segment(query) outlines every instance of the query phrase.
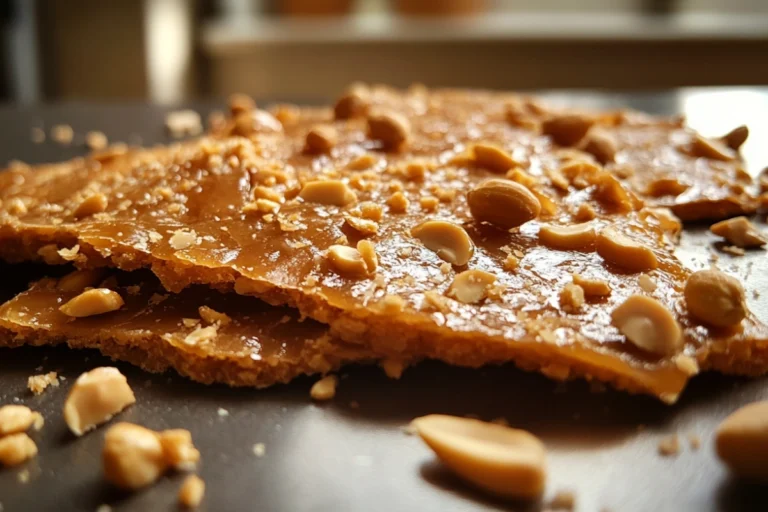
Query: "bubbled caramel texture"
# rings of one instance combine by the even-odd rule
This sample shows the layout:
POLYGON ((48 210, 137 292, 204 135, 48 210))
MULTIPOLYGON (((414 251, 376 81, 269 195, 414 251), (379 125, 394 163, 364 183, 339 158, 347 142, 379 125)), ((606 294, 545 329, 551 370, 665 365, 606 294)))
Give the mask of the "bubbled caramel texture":
POLYGON ((282 115, 254 111, 245 125, 227 121, 210 137, 172 147, 128 152, 105 163, 87 159, 30 170, 13 170, 0 176, 0 198, 15 209, 0 209, 0 255, 9 260, 40 259, 39 250, 54 260, 58 249, 80 248, 71 258, 77 266, 116 265, 127 270, 151 266, 169 290, 178 291, 197 282, 299 307, 302 313, 326 323, 345 340, 360 341, 382 357, 433 357, 468 366, 508 361, 561 378, 585 375, 673 401, 689 376, 668 359, 637 350, 611 323, 610 313, 630 295, 644 293, 636 281, 640 272, 653 270, 657 286, 652 295, 679 319, 686 344, 681 350, 700 359, 701 366, 753 374, 767 370, 766 328, 750 317, 734 332, 713 331, 688 318, 679 303, 688 274, 674 257, 667 241, 672 234, 643 205, 669 207, 679 218, 692 219, 752 211, 751 182, 737 158, 725 161, 690 151, 696 136, 673 121, 622 112, 587 116, 555 112, 529 102, 520 116, 509 116, 510 101, 525 102, 518 96, 465 91, 401 92, 378 86, 363 93, 366 115, 340 115, 339 109, 302 109, 281 124, 282 115), (538 217, 511 229, 474 219, 465 194, 490 178, 502 177, 526 187, 541 205, 538 217), (641 264, 627 266, 621 256, 626 248, 587 243, 577 251, 567 245, 542 245, 539 231, 585 222, 585 210, 594 232, 638 244, 641 264), (470 238, 459 258, 449 259, 412 232, 415 227, 427 221, 451 222, 470 238), (363 236, 375 247, 376 270, 363 273, 341 273, 327 253, 333 245, 354 248, 363 236), (480 270, 496 277, 491 294, 479 303, 463 303, 446 292, 459 273, 467 270, 480 270), (584 305, 564 311, 558 295, 577 273, 606 283, 610 295, 585 295, 584 305), (322 153, 306 152, 306 132, 318 125, 332 126, 337 136, 333 147, 322 153), (682 194, 642 198, 651 182, 675 178, 689 185, 682 194), (359 216, 365 203, 381 206, 377 229, 359 230, 346 219, 359 216), (106 210, 77 218, 75 208, 93 194, 104 194, 106 210), (260 186, 275 192, 269 208, 258 215, 247 214, 260 186), (347 185, 315 194, 307 194, 308 182, 338 181, 347 185), (503 153, 477 161, 476 147, 497 148, 503 153), (594 149, 601 133, 609 133, 611 148, 594 149), (391 315, 392 297, 399 297, 400 314, 391 315), (172 243, 182 232, 185 244, 172 243))

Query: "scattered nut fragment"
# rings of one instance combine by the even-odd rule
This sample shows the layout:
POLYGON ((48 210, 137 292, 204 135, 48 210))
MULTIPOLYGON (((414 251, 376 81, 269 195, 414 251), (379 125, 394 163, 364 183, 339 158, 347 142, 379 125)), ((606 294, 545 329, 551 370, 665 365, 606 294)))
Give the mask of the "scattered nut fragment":
POLYGON ((705 158, 722 161, 731 161, 736 159, 736 153, 730 148, 720 141, 708 139, 695 132, 687 149, 692 156, 705 158))
POLYGON ((370 93, 367 87, 361 84, 353 84, 336 103, 334 107, 334 111, 336 119, 347 119, 362 116, 367 112, 370 102, 370 93))
POLYGON ((264 215, 275 214, 279 211, 281 206, 280 203, 267 199, 259 198, 243 206, 242 211, 245 214, 259 214, 264 215))
POLYGON ((361 202, 359 206, 362 218, 363 218, 377 222, 381 221, 383 214, 383 210, 382 206, 376 203, 369 201, 361 202))
POLYGON ((597 238, 594 227, 591 223, 584 223, 565 226, 563 225, 551 225, 545 224, 540 227, 539 234, 539 241, 544 245, 550 248, 558 250, 569 250, 585 252, 591 252, 595 250, 596 238, 597 238))
POLYGON ((572 274, 573 284, 577 285, 581 287, 585 296, 594 297, 602 297, 610 295, 612 290, 609 284, 605 281, 598 279, 593 279, 585 277, 577 273, 572 274))
POLYGON ((377 233, 379 229, 379 224, 376 222, 371 220, 350 215, 345 215, 345 223, 363 236, 369 236, 377 233))
POLYGON ((447 291, 447 295, 462 303, 471 304, 477 303, 485 299, 488 293, 488 289, 495 283, 496 279, 494 275, 482 270, 473 269, 464 271, 456 275, 452 283, 447 291))
POLYGON ((659 227, 674 240, 677 240, 682 230, 682 222, 669 208, 646 208, 640 213, 648 214, 654 218, 658 223, 659 227))
POLYGON ((368 119, 368 134, 371 139, 380 140, 386 149, 396 150, 408 142, 410 137, 411 129, 410 123, 407 118, 397 112, 380 111, 369 114, 368 119))
POLYGON ((49 386, 55 387, 59 386, 58 374, 54 371, 44 374, 29 376, 27 387, 33 394, 38 395, 42 394, 49 386))
POLYGON ((51 130, 51 139, 58 143, 62 145, 70 145, 74 137, 74 132, 71 126, 63 124, 53 126, 51 130))
POLYGON ((135 397, 125 377, 116 367, 99 367, 80 375, 73 385, 65 402, 63 413, 65 421, 71 432, 78 436, 108 421, 116 414, 135 402, 135 397))
POLYGON ((44 422, 41 414, 23 405, 12 404, 0 407, 0 437, 26 432, 29 428, 34 427, 35 430, 40 430, 44 422))
POLYGON ((742 125, 735 128, 721 138, 719 140, 734 151, 738 151, 739 149, 747 139, 749 135, 749 130, 747 126, 742 125))
POLYGON ((584 303, 585 291, 579 284, 569 283, 564 286, 559 295, 561 309, 566 312, 573 313, 578 311, 584 303))
POLYGON ((383 360, 379 363, 381 367, 384 371, 387 376, 392 379, 399 379, 402 375, 407 366, 407 363, 401 359, 396 359, 388 358, 383 360))
POLYGON ((677 321, 671 312, 657 300, 646 296, 638 295, 632 295, 612 312, 612 322, 627 339, 637 347, 650 353, 662 356, 667 356, 678 352, 682 346, 683 341, 681 329, 677 321))
POLYGON ((199 506, 204 496, 205 488, 205 484, 203 480, 196 475, 189 475, 184 481, 179 490, 178 499, 181 506, 187 508, 195 508, 199 506))
POLYGON ((597 235, 596 244, 597 253, 605 260, 610 263, 631 272, 640 272, 654 269, 658 267, 658 261, 655 255, 651 249, 636 242, 630 238, 611 227, 606 227, 597 235))
POLYGON ((184 250, 199 242, 197 234, 194 230, 177 229, 169 239, 169 245, 176 250, 184 250))
POLYGON ((357 249, 365 265, 367 273, 374 273, 378 267, 378 258, 376 253, 374 244, 368 240, 360 240, 357 245, 357 249))
POLYGON ((680 451, 680 447, 679 438, 677 434, 672 434, 661 439, 658 444, 657 448, 659 453, 663 456, 674 456, 678 455, 680 451))
POLYGON ((541 495, 545 487, 546 475, 546 452, 543 443, 536 437, 526 431, 473 419, 436 414, 417 418, 412 423, 419 435, 447 467, 472 484, 495 495, 519 499, 532 499, 541 495))
POLYGON ((304 184, 299 195, 303 199, 308 202, 317 203, 327 205, 344 206, 356 201, 356 195, 348 186, 345 182, 338 180, 324 180, 320 181, 310 181, 304 184))
POLYGON ((579 207, 574 216, 574 220, 581 222, 586 222, 594 219, 598 215, 594 208, 588 203, 581 203, 579 207))
POLYGON ((550 136, 555 143, 561 146, 573 146, 581 140, 582 140, 594 123, 594 120, 586 116, 578 114, 564 114, 560 115, 555 115, 546 120, 542 124, 542 133, 550 136))
POLYGON ((506 150, 494 145, 485 143, 477 143, 471 149, 472 158, 477 166, 488 170, 495 173, 503 174, 510 169, 519 165, 506 150))
POLYGON ((541 204, 538 198, 525 187, 516 182, 499 179, 490 179, 478 185, 467 194, 467 200, 470 211, 475 219, 480 222, 488 222, 507 229, 517 227, 538 217, 541 211, 541 204))
POLYGON ((439 220, 426 221, 411 229, 411 235, 420 240, 424 246, 436 253, 443 260, 457 266, 463 266, 469 261, 474 253, 474 244, 464 228, 451 222, 439 220))
POLYGON ((582 146, 584 151, 593 155, 597 161, 604 165, 614 162, 616 154, 618 150, 615 138, 609 132, 602 130, 597 130, 593 128, 588 133, 582 142, 582 146))
POLYGON ((409 205, 409 201, 402 191, 398 191, 393 193, 390 197, 386 202, 390 209, 394 213, 405 213, 409 205))
POLYGON ((92 287, 101 282, 105 276, 106 272, 105 269, 97 268, 93 269, 76 270, 59 279, 56 289, 67 292, 74 292, 81 291, 88 287, 92 287))
POLYGON ((638 283, 641 289, 647 293, 653 293, 657 288, 657 284, 649 275, 644 273, 638 277, 638 283))
POLYGON ((338 134, 335 128, 329 125, 317 125, 310 129, 306 137, 306 151, 310 153, 327 153, 337 144, 338 138, 338 134))
POLYGON ((678 196, 691 187, 687 184, 682 182, 676 178, 660 178, 652 181, 646 186, 645 193, 646 194, 653 197, 678 196))
POLYGON ((368 263, 364 260, 362 255, 358 249, 343 245, 332 245, 327 252, 327 258, 333 270, 342 275, 346 275, 352 277, 361 277, 368 274, 368 263))
POLYGON ((741 248, 748 248, 759 247, 768 243, 768 239, 744 216, 740 216, 722 221, 714 224, 710 227, 710 231, 714 234, 723 237, 731 244, 741 248))
POLYGON ((122 489, 129 490, 136 490, 153 483, 165 472, 168 467, 161 442, 157 433, 141 426, 129 423, 122 422, 114 425, 108 429, 105 435, 102 455, 104 474, 107 481, 122 489))
POLYGON ((335 375, 327 375, 313 384, 310 391, 310 395, 312 399, 320 401, 326 401, 334 398, 338 382, 338 377, 335 375))
POLYGON ((168 113, 165 117, 165 127, 169 134, 174 138, 182 138, 186 136, 195 136, 201 134, 203 130, 203 126, 200 114, 195 110, 181 110, 168 113))
POLYGON ((696 271, 691 275, 686 283, 684 293, 688 311, 693 317, 702 322, 719 327, 730 327, 738 324, 747 316, 747 308, 745 300, 745 292, 740 282, 735 278, 715 269, 696 271))
POLYGON ((520 262, 518 257, 510 253, 506 257, 503 263, 503 268, 508 271, 511 272, 515 271, 518 267, 520 262))
POLYGON ((170 466, 178 470, 193 470, 196 466, 200 459, 200 453, 195 447, 193 443, 191 433, 185 429, 170 429, 158 433, 160 443, 162 447, 166 463, 170 466))
POLYGON ((73 213, 74 217, 77 219, 88 217, 97 213, 100 213, 105 211, 108 205, 108 199, 103 193, 96 193, 85 198, 77 207, 73 213))
POLYGON ((768 466, 766 462, 768 458, 768 401, 760 401, 743 406, 734 412, 721 422, 716 432, 715 444, 717 455, 729 468, 732 472, 741 477, 768 483, 768 466))
POLYGON ((431 212, 435 211, 439 205, 439 199, 433 196, 422 196, 419 201, 421 207, 424 211, 431 212))
POLYGON ((228 325, 233 320, 227 314, 219 312, 205 305, 198 308, 198 313, 200 318, 210 325, 215 323, 221 326, 228 325))
POLYGON ((228 105, 230 113, 234 116, 241 113, 248 112, 256 108, 256 103, 251 97, 246 94, 240 93, 232 93, 228 99, 228 105))
POLYGON ((105 288, 93 288, 85 291, 70 300, 59 308, 61 312, 68 316, 77 318, 98 315, 118 310, 124 305, 124 301, 118 293, 112 290, 105 288))
POLYGON ((26 433, 20 432, 0 438, 0 465, 8 467, 18 465, 35 456, 38 451, 36 444, 26 433))
POLYGON ((85 136, 85 141, 86 145, 90 150, 95 151, 99 151, 105 149, 108 145, 108 141, 107 137, 103 132, 97 131, 88 131, 85 136))

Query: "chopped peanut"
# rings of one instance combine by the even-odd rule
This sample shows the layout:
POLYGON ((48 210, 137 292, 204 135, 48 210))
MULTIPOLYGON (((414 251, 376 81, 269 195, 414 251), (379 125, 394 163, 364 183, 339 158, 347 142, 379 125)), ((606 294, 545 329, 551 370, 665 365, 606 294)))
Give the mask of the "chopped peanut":
POLYGON ((271 201, 275 203, 283 203, 284 197, 280 193, 274 190, 267 187, 261 186, 256 186, 252 193, 254 199, 265 199, 271 201))
POLYGON ((336 130, 333 126, 327 125, 319 125, 314 127, 307 133, 306 140, 306 150, 310 153, 327 153, 338 143, 338 135, 336 130))
POLYGON ((542 130, 545 135, 549 135, 555 143, 561 146, 574 146, 585 136, 594 123, 594 120, 583 115, 575 114, 564 114, 562 115, 556 115, 546 120, 542 124, 542 130))
POLYGON ((768 466, 766 462, 768 458, 768 401, 760 401, 743 406, 727 417, 719 426, 716 433, 715 445, 717 454, 733 473, 741 477, 763 482, 768 482, 768 466))
POLYGON ((539 231, 539 241, 547 247, 558 250, 569 250, 585 252, 591 252, 595 250, 596 238, 597 238, 594 227, 591 223, 584 223, 566 226, 552 225, 542 225, 539 231))
POLYGON ((379 111, 369 114, 368 119, 368 131, 370 138, 381 141, 386 149, 396 150, 408 142, 411 130, 410 123, 407 118, 398 113, 394 112, 379 111))
POLYGON ((85 138, 86 146, 91 150, 97 151, 102 150, 107 147, 108 143, 108 139, 104 133, 99 131, 90 131, 86 133, 85 138))
POLYGON ((725 161, 730 161, 736 159, 736 153, 730 148, 721 142, 716 140, 710 140, 696 133, 693 135, 688 149, 693 156, 706 158, 714 160, 725 161))
POLYGON ((374 273, 378 267, 378 258, 376 253, 374 244, 367 240, 360 240, 357 245, 357 249, 365 265, 367 273, 374 273))
POLYGON ((474 244, 464 228, 453 223, 445 221, 433 220, 435 221, 426 221, 411 229, 411 235, 420 240, 424 246, 436 253, 443 260, 454 265, 463 266, 470 260, 474 252, 474 244))
POLYGON ((135 424, 121 422, 112 426, 105 434, 102 457, 105 478, 114 485, 124 490, 136 490, 154 483, 167 469, 168 465, 158 433, 135 424))
POLYGON ((68 427, 76 436, 80 436, 99 425, 108 421, 116 414, 135 402, 135 397, 125 377, 117 368, 109 367, 100 367, 80 375, 73 385, 65 402, 63 413, 68 427))
POLYGON ((611 227, 607 227, 600 232, 597 236, 596 247, 597 252, 603 259, 612 264, 632 272, 640 272, 657 268, 658 264, 656 256, 651 249, 636 242, 630 238, 611 227))
POLYGON ((200 453, 194 446, 190 431, 183 429, 172 429, 159 432, 159 440, 163 450, 165 460, 168 465, 178 470, 190 470, 194 469, 200 459, 200 453))
POLYGON ((317 203, 327 205, 344 206, 356 201, 356 195, 343 181, 337 180, 325 180, 323 181, 310 181, 304 184, 299 195, 303 199, 308 202, 317 203))
POLYGON ((0 465, 8 467, 18 465, 35 456, 38 451, 37 447, 33 440, 24 432, 13 434, 0 438, 0 465))
POLYGON ((580 274, 574 273, 572 277, 573 279, 573 284, 577 285, 582 288, 585 296, 595 297, 593 296, 601 297, 610 295, 612 291, 610 285, 605 281, 597 279, 592 279, 581 276, 580 274))
POLYGON ((228 105, 230 113, 233 117, 239 114, 251 111, 256 108, 256 102, 249 96, 242 93, 232 93, 228 99, 228 105))
POLYGON ((41 414, 32 410, 25 406, 21 405, 12 404, 0 407, 0 437, 26 432, 29 428, 33 427, 37 430, 41 429, 44 422, 41 414))
POLYGON ((345 223, 360 233, 365 236, 376 234, 379 229, 379 224, 374 221, 350 215, 345 215, 345 223))
POLYGON ((458 301, 463 303, 470 304, 477 303, 486 298, 489 288, 496 282, 496 276, 481 270, 474 269, 464 271, 456 275, 446 294, 454 298, 458 301))
POLYGON ((412 423, 419 435, 445 465, 461 477, 476 486, 495 495, 519 499, 532 499, 541 495, 545 487, 546 475, 546 452, 543 443, 530 433, 509 427, 468 418, 439 415, 430 415, 415 419, 412 423))
POLYGON ((346 275, 352 277, 361 277, 368 274, 368 264, 363 258, 359 250, 355 248, 342 245, 333 245, 328 249, 327 256, 328 260, 333 270, 342 275, 346 275))
POLYGON ((278 212, 281 206, 280 203, 267 199, 259 198, 252 202, 244 205, 241 211, 246 214, 274 214, 278 212))
POLYGON ((381 221, 383 214, 383 209, 381 205, 368 201, 360 203, 359 207, 363 218, 377 222, 381 221))
POLYGON ((205 488, 205 484, 203 480, 196 475, 189 475, 184 481, 179 490, 178 498, 180 505, 186 508, 195 508, 199 506, 204 496, 205 488))
POLYGON ((310 391, 310 395, 312 399, 320 401, 326 401, 334 398, 338 382, 338 377, 334 375, 328 375, 314 383, 310 391))
POLYGON ((473 160, 477 166, 488 170, 495 173, 503 174, 510 169, 519 165, 508 152, 501 148, 492 144, 480 143, 476 143, 471 149, 473 160))
POLYGON ((101 282, 105 276, 106 270, 99 268, 94 269, 76 270, 59 279, 57 286, 58 290, 69 292, 81 291, 88 287, 92 287, 101 282))
POLYGON ((579 284, 569 283, 564 286, 559 295, 561 309, 566 312, 573 313, 578 311, 584 303, 585 291, 579 284))
POLYGON ((731 244, 741 248, 746 248, 759 247, 768 243, 768 239, 744 216, 740 216, 722 221, 715 224, 710 227, 710 231, 714 234, 723 237, 731 244))
POLYGON ((33 394, 38 395, 42 394, 49 386, 59 387, 58 373, 54 371, 44 374, 29 376, 27 387, 33 394))
POLYGON ((68 316, 77 318, 98 315, 118 310, 124 305, 124 301, 118 293, 112 290, 105 288, 94 288, 85 291, 70 300, 59 308, 61 312, 68 316))
POLYGON ((472 215, 478 222, 488 222, 506 229, 517 227, 540 216, 541 204, 538 198, 525 187, 512 181, 497 179, 491 179, 480 184, 468 193, 467 200, 472 215))
POLYGON ((664 356, 671 355, 679 351, 683 342, 681 328, 672 313, 658 301, 652 298, 640 295, 632 295, 612 312, 612 322, 629 341, 639 348, 655 355, 664 356))
POLYGON ((420 198, 420 205, 423 210, 428 212, 432 212, 436 210, 439 204, 439 199, 433 196, 425 196, 420 198))
POLYGON ((409 205, 409 201, 405 195, 401 192, 397 191, 387 200, 387 204, 393 213, 405 213, 409 205))
POLYGON ((427 163, 423 161, 416 160, 408 163, 405 167, 404 172, 406 178, 413 181, 420 181, 424 179, 429 168, 427 163))
POLYGON ((200 316, 206 323, 211 324, 217 323, 222 326, 227 325, 233 320, 229 316, 224 313, 219 312, 213 309, 208 306, 201 306, 197 309, 200 316))
POLYGON ((701 322, 719 327, 730 327, 738 324, 747 316, 747 309, 744 289, 738 280, 718 270, 711 269, 696 272, 691 275, 686 283, 684 293, 688 310, 691 315, 701 322))
POLYGON ((196 136, 203 132, 203 125, 201 117, 199 113, 193 110, 186 109, 167 113, 165 117, 165 127, 169 134, 174 138, 181 138, 187 136, 196 136))
POLYGON ((54 125, 51 130, 51 139, 58 143, 62 145, 70 145, 74 137, 74 132, 71 126, 67 125, 54 125))
POLYGON ((584 151, 593 155, 597 161, 604 165, 610 163, 614 162, 617 151, 617 145, 614 137, 609 133, 603 130, 597 130, 593 128, 588 133, 582 143, 584 151))
POLYGON ((656 282, 647 274, 641 274, 638 278, 638 283, 641 288, 647 293, 652 293, 656 290, 657 286, 656 282))
POLYGON ((594 219, 597 215, 597 213, 591 205, 587 203, 581 203, 579 207, 574 216, 574 219, 580 222, 587 222, 594 219))
POLYGON ((720 139, 724 144, 734 151, 738 151, 739 149, 747 139, 749 135, 749 130, 747 126, 742 125, 735 128, 720 139))
POLYGON ((510 253, 507 256, 504 261, 503 266, 504 269, 511 272, 516 270, 519 265, 519 259, 515 255, 510 253))
POLYGON ((79 219, 91 216, 97 213, 100 213, 105 211, 108 205, 107 197, 104 194, 98 193, 89 196, 82 201, 74 211, 74 217, 79 219))
POLYGON ((364 115, 367 112, 370 101, 370 94, 367 88, 363 85, 359 84, 355 84, 349 88, 341 98, 335 103, 334 111, 336 119, 347 119, 364 115))
POLYGON ((673 196, 677 196, 686 191, 689 187, 689 185, 684 183, 675 178, 659 178, 649 183, 646 188, 645 193, 653 197, 673 196))

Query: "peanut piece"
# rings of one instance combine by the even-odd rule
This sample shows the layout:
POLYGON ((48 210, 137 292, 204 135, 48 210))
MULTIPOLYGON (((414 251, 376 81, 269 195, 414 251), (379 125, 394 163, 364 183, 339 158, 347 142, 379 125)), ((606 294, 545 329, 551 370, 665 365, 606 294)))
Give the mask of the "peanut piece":
POLYGON ((310 153, 327 153, 338 143, 338 134, 336 130, 333 126, 325 125, 319 125, 314 127, 307 133, 306 140, 306 151, 310 153))
POLYGON ((610 295, 612 290, 609 284, 603 280, 587 278, 577 273, 572 274, 573 284, 577 285, 582 288, 584 295, 594 297, 594 296, 601 297, 610 295))
POLYGON ((359 206, 361 213, 362 218, 363 218, 377 222, 381 221, 383 214, 383 209, 381 205, 368 201, 364 201, 359 206))
POLYGON ((308 202, 317 203, 327 205, 344 206, 356 201, 356 195, 343 181, 337 180, 324 180, 322 181, 310 181, 304 184, 299 195, 303 199, 308 202))
POLYGON ((719 139, 723 143, 731 149, 737 152, 739 149, 747 139, 749 135, 749 130, 747 126, 743 125, 737 127, 719 139))
POLYGON ((538 198, 534 195, 524 186, 512 181, 497 179, 491 179, 480 184, 468 193, 467 200, 470 211, 475 219, 480 222, 488 222, 506 229, 517 227, 538 217, 541 211, 541 204, 538 198))
POLYGON ((102 454, 104 474, 107 481, 122 489, 129 490, 137 490, 155 482, 168 468, 160 438, 156 432, 134 424, 122 422, 114 425, 106 432, 102 454))
POLYGON ((217 324, 221 326, 228 325, 233 320, 227 314, 219 312, 208 306, 203 305, 198 308, 198 313, 201 319, 205 321, 208 324, 217 324))
POLYGON ((546 480, 546 453, 544 445, 538 438, 523 430, 467 418, 433 414, 415 419, 412 423, 419 435, 445 465, 459 476, 479 488, 498 496, 520 499, 532 499, 542 495, 546 480))
POLYGON ((464 271, 456 275, 446 294, 454 298, 458 301, 467 304, 472 304, 480 302, 487 297, 488 289, 496 282, 496 276, 481 270, 474 269, 464 271))
POLYGON ((689 185, 685 184, 674 178, 661 178, 653 181, 648 184, 645 191, 646 194, 653 197, 673 196, 677 196, 685 192, 689 187, 689 185))
POLYGON ((105 276, 106 272, 104 269, 96 269, 76 270, 59 279, 56 289, 67 292, 72 292, 81 291, 88 287, 92 287, 101 282, 105 276))
POLYGON ((407 118, 400 114, 395 112, 378 111, 373 113, 368 116, 368 131, 370 139, 380 140, 383 144, 385 149, 395 150, 407 143, 410 138, 411 130, 410 123, 407 118))
POLYGON ((559 295, 560 306, 563 311, 570 313, 574 313, 578 311, 584 303, 585 292, 583 288, 577 284, 569 283, 564 286, 559 295))
POLYGON ((743 406, 727 417, 719 426, 716 433, 715 444, 717 455, 729 468, 732 472, 741 477, 764 482, 768 482, 768 466, 766 462, 768 458, 768 401, 760 401, 743 406))
POLYGON ((690 143, 689 150, 692 156, 705 158, 722 161, 731 161, 736 159, 736 153, 730 148, 721 142, 716 140, 710 140, 695 132, 690 143))
POLYGON ((589 132, 582 143, 583 150, 587 153, 592 154, 598 162, 604 165, 615 161, 615 157, 618 150, 615 138, 607 132, 602 130, 597 130, 593 128, 589 132))
POLYGON ((464 228, 448 221, 433 220, 426 221, 411 229, 411 235, 420 240, 425 247, 436 253, 438 257, 456 266, 463 266, 469 261, 474 253, 474 244, 464 228))
POLYGON ((184 481, 179 490, 178 498, 180 506, 187 508, 195 508, 199 506, 204 496, 205 488, 205 484, 203 480, 196 475, 189 475, 184 481))
POLYGON ((44 422, 41 414, 33 411, 25 406, 12 404, 0 407, 0 437, 26 432, 29 428, 34 426, 35 430, 39 430, 44 422))
POLYGON ((361 84, 353 84, 336 103, 334 107, 334 112, 336 119, 347 119, 362 116, 367 112, 370 102, 370 93, 367 87, 361 84))
POLYGON ((361 277, 368 274, 368 264, 363 258, 359 250, 355 248, 342 245, 333 245, 328 249, 327 256, 328 260, 332 268, 339 274, 354 277, 361 277))
POLYGON ((672 313, 658 301, 652 298, 640 295, 632 295, 612 312, 612 322, 629 341, 640 349, 659 356, 668 356, 677 353, 682 347, 683 341, 681 328, 672 313))
POLYGON ((18 465, 35 456, 38 451, 36 444, 27 434, 23 432, 9 435, 0 439, 0 465, 8 467, 18 465))
POLYGON ((542 131, 544 135, 549 135, 554 142, 561 146, 573 146, 582 140, 594 123, 594 120, 579 114, 562 114, 553 116, 542 123, 542 131))
POLYGON ((566 226, 550 225, 545 224, 540 227, 539 234, 539 241, 547 247, 558 250, 570 250, 584 252, 591 252, 595 250, 596 239, 596 235, 594 227, 591 223, 584 223, 566 226))
POLYGON ((701 322, 719 327, 730 327, 738 324, 747 316, 747 309, 744 289, 738 280, 718 270, 711 269, 696 272, 691 275, 686 283, 684 293, 689 314, 701 322))
POLYGON ((611 227, 604 228, 597 236, 596 246, 597 253, 605 260, 609 263, 631 272, 640 272, 654 269, 658 267, 658 261, 655 255, 651 249, 636 242, 630 238, 611 227))
POLYGON ((108 143, 108 139, 106 135, 102 132, 98 131, 88 131, 85 136, 85 142, 87 147, 91 150, 95 151, 102 150, 107 147, 108 143))
POLYGON ((710 231, 714 234, 723 237, 731 244, 741 248, 746 248, 759 247, 765 245, 768 241, 764 235, 744 216, 728 219, 714 224, 710 227, 710 231))
POLYGON ((160 443, 163 450, 165 462, 170 466, 178 470, 193 470, 200 459, 200 453, 194 446, 190 431, 183 429, 172 429, 163 431, 158 434, 160 443))
POLYGON ((105 211, 108 205, 108 199, 104 194, 98 193, 89 196, 82 201, 75 210, 73 214, 76 219, 88 217, 97 213, 100 213, 105 211))
POLYGON ((365 265, 367 273, 374 273, 378 267, 378 258, 376 253, 374 244, 367 240, 360 240, 357 245, 357 249, 365 265))
POLYGON ((80 375, 73 385, 65 402, 63 413, 65 421, 71 432, 78 436, 108 421, 116 414, 135 402, 135 397, 125 377, 116 367, 100 367, 80 375))
POLYGON ((240 93, 232 93, 228 99, 228 105, 230 113, 233 117, 239 114, 250 111, 256 108, 256 103, 250 96, 240 93))
POLYGON ((379 229, 379 224, 374 221, 350 215, 345 215, 345 223, 357 231, 364 236, 372 235, 377 233, 379 229))
POLYGON ((512 168, 520 165, 515 161, 510 154, 500 147, 491 144, 481 143, 477 143, 471 149, 472 156, 473 160, 477 166, 488 170, 495 173, 504 173, 512 168))
POLYGON ((396 191, 398 192, 393 193, 387 201, 387 204, 393 213, 405 213, 409 205, 409 201, 405 195, 400 191, 396 191))
POLYGON ((310 395, 312 399, 320 401, 326 401, 334 398, 338 382, 338 377, 335 375, 327 375, 313 384, 310 391, 310 395))
POLYGON ((118 293, 106 288, 95 288, 83 292, 67 302, 58 309, 67 316, 78 318, 92 316, 106 313, 118 310, 124 305, 124 301, 118 293))

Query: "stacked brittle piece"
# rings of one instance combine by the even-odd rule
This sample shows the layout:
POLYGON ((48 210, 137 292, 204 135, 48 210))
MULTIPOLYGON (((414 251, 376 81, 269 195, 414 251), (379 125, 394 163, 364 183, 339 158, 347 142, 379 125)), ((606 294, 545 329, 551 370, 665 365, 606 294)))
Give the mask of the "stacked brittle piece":
POLYGON ((92 347, 155 372, 170 367, 198 381, 260 386, 287 381, 301 373, 329 372, 351 362, 380 362, 392 376, 425 357, 471 367, 509 362, 557 379, 584 377, 674 402, 690 377, 705 369, 753 376, 768 372, 768 328, 746 309, 744 291, 736 280, 714 269, 693 274, 673 255, 682 220, 716 220, 756 212, 756 188, 737 153, 748 132, 742 127, 717 140, 704 138, 675 119, 663 119, 626 111, 600 113, 548 108, 534 99, 512 94, 354 85, 330 108, 301 108, 283 105, 266 112, 243 97, 232 100, 230 115, 215 122, 206 137, 154 149, 110 149, 62 164, 12 168, 0 175, 0 257, 10 262, 33 260, 52 264, 74 264, 79 270, 59 280, 45 279, 0 308, 0 344, 9 345, 65 342, 78 347, 92 347))

